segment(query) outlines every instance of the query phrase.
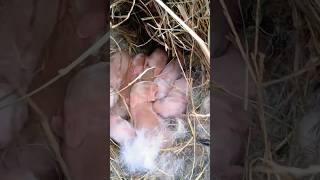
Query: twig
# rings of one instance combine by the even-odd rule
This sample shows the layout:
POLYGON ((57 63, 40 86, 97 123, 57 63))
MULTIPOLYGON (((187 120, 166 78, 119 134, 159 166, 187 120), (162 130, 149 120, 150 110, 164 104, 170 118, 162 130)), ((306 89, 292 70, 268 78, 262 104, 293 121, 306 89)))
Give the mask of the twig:
POLYGON ((156 67, 152 67, 145 69, 141 74, 132 81, 126 86, 120 90, 116 92, 113 93, 119 93, 126 89, 132 85, 141 78, 142 78, 143 75, 150 70, 154 69, 156 67))
POLYGON ((320 165, 312 165, 307 168, 299 168, 287 166, 280 165, 272 161, 267 161, 266 163, 272 167, 260 166, 256 166, 253 171, 260 172, 280 174, 289 174, 297 178, 300 178, 306 176, 315 174, 320 173, 320 165))
POLYGON ((202 50, 206 58, 208 65, 210 65, 210 52, 206 44, 188 25, 180 18, 166 5, 161 1, 163 0, 155 0, 161 7, 165 9, 168 13, 169 14, 186 30, 197 42, 202 50))
POLYGON ((53 151, 61 168, 61 169, 67 180, 71 180, 71 176, 70 175, 66 164, 61 155, 61 152, 58 144, 48 122, 49 122, 49 120, 42 110, 39 107, 31 98, 27 97, 26 100, 39 116, 40 122, 43 129, 48 140, 49 144, 53 151))
POLYGON ((301 75, 307 72, 312 69, 316 68, 316 67, 320 66, 320 62, 316 63, 312 65, 309 65, 309 67, 305 67, 305 68, 293 73, 286 76, 284 76, 278 79, 269 81, 262 84, 263 87, 265 87, 279 83, 280 83, 293 78, 297 76, 301 75))
POLYGON ((136 0, 133 0, 132 5, 129 12, 124 20, 115 25, 113 25, 111 24, 112 29, 113 29, 119 26, 127 20, 128 20, 132 12, 135 5, 136 0))
POLYGON ((246 54, 244 49, 242 45, 238 34, 236 30, 231 17, 229 13, 226 5, 224 1, 225 0, 219 0, 222 7, 224 11, 224 14, 227 20, 232 32, 235 37, 235 40, 238 47, 240 51, 241 55, 245 62, 248 68, 250 75, 255 83, 256 82, 257 82, 255 74, 250 64, 248 55, 246 54))
POLYGON ((110 36, 110 32, 108 32, 103 36, 88 49, 74 61, 71 64, 64 68, 59 70, 58 73, 58 75, 54 77, 50 80, 35 90, 30 92, 23 96, 19 98, 0 107, 0 110, 8 106, 18 102, 27 98, 28 97, 30 97, 35 94, 50 86, 52 84, 66 75, 73 69, 85 60, 86 60, 86 58, 92 54, 97 50, 103 46, 106 42, 108 42, 110 36))

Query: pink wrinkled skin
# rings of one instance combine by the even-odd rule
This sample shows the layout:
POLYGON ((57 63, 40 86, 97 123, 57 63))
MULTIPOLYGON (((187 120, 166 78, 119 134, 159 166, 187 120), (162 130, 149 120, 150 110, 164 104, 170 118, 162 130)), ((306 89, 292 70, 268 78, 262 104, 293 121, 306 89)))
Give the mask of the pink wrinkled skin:
POLYGON ((157 85, 158 85, 159 89, 156 95, 157 99, 160 99, 166 97, 170 91, 176 79, 178 79, 181 75, 181 69, 178 62, 176 61, 170 61, 159 75, 154 81, 157 85))
POLYGON ((130 110, 132 117, 132 121, 136 129, 143 129, 152 130, 158 126, 161 120, 158 116, 153 110, 152 108, 152 104, 155 100, 155 92, 156 94, 158 88, 156 84, 150 81, 142 81, 137 83, 132 87, 130 95, 130 110))
POLYGON ((176 80, 173 87, 168 94, 168 96, 161 99, 156 100, 153 106, 154 111, 164 118, 177 117, 179 117, 185 112, 187 104, 187 83, 184 77, 180 78, 181 79, 176 80))
POLYGON ((106 176, 105 167, 106 159, 102 158, 105 154, 105 144, 101 142, 105 142, 106 118, 107 115, 105 110, 106 106, 106 86, 107 76, 106 74, 107 62, 101 62, 83 69, 72 78, 68 87, 65 100, 64 113, 64 143, 62 147, 63 156, 69 169, 72 179, 83 180, 91 179, 100 180, 104 180, 106 176))

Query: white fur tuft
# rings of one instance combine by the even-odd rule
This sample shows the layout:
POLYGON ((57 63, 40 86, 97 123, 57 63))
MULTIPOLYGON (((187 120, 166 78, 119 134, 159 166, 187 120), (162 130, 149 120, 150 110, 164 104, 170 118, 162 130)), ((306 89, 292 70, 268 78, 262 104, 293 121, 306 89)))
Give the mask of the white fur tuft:
POLYGON ((186 137, 188 132, 185 126, 185 121, 179 118, 177 118, 175 119, 177 123, 175 129, 173 133, 173 137, 175 140, 178 139, 182 139, 186 137))
POLYGON ((149 135, 145 133, 147 132, 143 130, 139 130, 138 132, 137 130, 137 135, 134 140, 126 143, 121 147, 120 158, 121 161, 127 170, 131 173, 141 172, 152 171, 154 170, 156 166, 156 162, 155 162, 159 154, 160 150, 163 140, 163 138, 161 134, 157 135, 149 135))
MULTIPOLYGON (((171 153, 164 153, 159 156, 159 159, 157 163, 159 169, 166 173, 167 176, 174 177, 182 177, 182 173, 184 168, 185 162, 185 160, 170 152, 171 153)), ((162 175, 163 177, 163 174, 162 175)))

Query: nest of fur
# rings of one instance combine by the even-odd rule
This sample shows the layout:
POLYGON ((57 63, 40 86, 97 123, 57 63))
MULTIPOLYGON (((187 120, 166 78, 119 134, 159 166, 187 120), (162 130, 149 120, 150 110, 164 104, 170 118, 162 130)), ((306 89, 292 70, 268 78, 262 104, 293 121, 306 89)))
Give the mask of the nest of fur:
MULTIPOLYGON (((183 121, 172 121, 172 130, 176 132, 176 139, 174 145, 166 149, 161 149, 157 162, 155 171, 136 174, 128 173, 121 163, 119 156, 119 148, 111 139, 110 152, 110 171, 111 179, 186 179, 209 179, 209 158, 210 154, 209 149, 209 141, 210 137, 209 124, 209 119, 210 115, 208 111, 209 99, 204 98, 209 95, 209 87, 210 67, 201 48, 190 34, 163 8, 155 1, 140 1, 142 0, 126 1, 118 0, 111 2, 110 6, 111 48, 111 53, 122 50, 128 51, 132 55, 142 52, 148 54, 158 47, 164 47, 168 53, 169 59, 179 58, 183 57, 186 63, 186 67, 184 73, 189 85, 189 90, 188 97, 189 101, 186 116, 183 121)), ((164 3, 180 18, 190 27, 193 27, 193 31, 208 45, 209 39, 209 18, 210 16, 209 1, 205 0, 185 1, 185 2, 170 0, 164 3)))

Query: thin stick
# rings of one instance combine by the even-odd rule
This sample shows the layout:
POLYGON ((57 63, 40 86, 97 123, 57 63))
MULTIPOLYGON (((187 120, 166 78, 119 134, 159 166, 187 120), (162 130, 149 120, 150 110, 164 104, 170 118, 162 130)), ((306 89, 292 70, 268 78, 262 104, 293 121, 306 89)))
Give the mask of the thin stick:
POLYGON ((250 64, 248 55, 246 54, 244 49, 241 43, 240 38, 236 30, 231 17, 228 10, 226 5, 224 1, 225 0, 219 0, 222 7, 224 11, 225 16, 227 20, 232 32, 235 37, 235 40, 238 47, 240 51, 242 57, 247 65, 249 72, 254 82, 256 83, 257 81, 255 74, 253 70, 253 69, 250 64))
POLYGON ((0 110, 8 106, 18 102, 32 96, 33 95, 39 92, 48 87, 55 82, 66 75, 73 69, 78 65, 83 62, 86 58, 92 54, 97 50, 103 46, 106 42, 108 42, 110 36, 110 32, 108 32, 103 36, 88 49, 74 61, 71 64, 64 68, 59 70, 58 73, 58 75, 54 77, 50 80, 35 90, 30 92, 27 94, 19 98, 0 107, 0 110))
POLYGON ((54 153, 61 168, 61 169, 65 176, 67 180, 71 180, 71 176, 70 175, 66 164, 61 155, 61 152, 58 144, 48 122, 49 122, 49 119, 47 117, 39 107, 31 98, 27 97, 26 96, 26 100, 39 116, 40 122, 42 127, 44 131, 50 146, 54 153))
POLYGON ((188 25, 180 18, 166 5, 161 1, 163 0, 155 0, 158 4, 168 12, 168 14, 172 16, 187 32, 196 40, 204 54, 206 58, 208 64, 210 65, 210 52, 206 44, 188 25))
POLYGON ((113 25, 111 24, 112 29, 116 28, 126 21, 128 20, 131 15, 132 12, 135 5, 136 0, 133 0, 133 2, 129 12, 124 20, 115 25, 113 25))
POLYGON ((291 74, 287 75, 275 80, 267 81, 269 82, 265 82, 261 85, 264 87, 267 87, 271 85, 277 84, 291 79, 295 77, 299 76, 311 70, 312 69, 313 69, 317 68, 320 64, 320 63, 315 63, 311 65, 308 65, 308 67, 306 67, 298 71, 291 74))
POLYGON ((297 178, 299 178, 310 175, 320 173, 320 166, 318 165, 311 165, 307 168, 301 168, 286 166, 280 165, 272 161, 268 161, 266 162, 270 167, 271 165, 271 169, 269 166, 269 168, 265 166, 256 166, 254 169, 254 171, 259 172, 265 172, 279 174, 288 174, 293 176, 297 178))
POLYGON ((141 74, 132 81, 126 86, 120 90, 116 92, 113 92, 113 95, 115 93, 119 93, 126 89, 132 85, 141 78, 144 74, 150 70, 155 68, 156 67, 152 67, 145 69, 141 74))

